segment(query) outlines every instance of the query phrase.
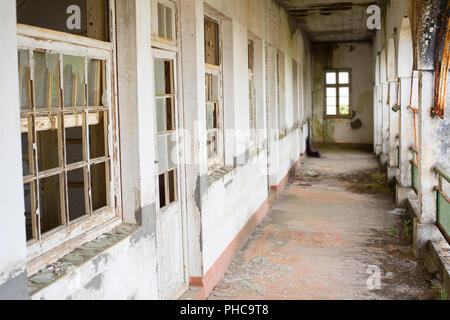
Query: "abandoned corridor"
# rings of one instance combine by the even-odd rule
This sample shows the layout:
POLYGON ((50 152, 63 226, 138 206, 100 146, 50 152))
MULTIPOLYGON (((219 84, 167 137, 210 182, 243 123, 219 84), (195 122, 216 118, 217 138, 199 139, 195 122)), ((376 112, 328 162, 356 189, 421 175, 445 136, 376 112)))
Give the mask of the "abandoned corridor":
POLYGON ((436 281, 429 276, 423 264, 413 259, 412 247, 405 238, 405 230, 401 228, 404 218, 388 213, 394 208, 391 189, 386 186, 378 169, 378 163, 374 155, 363 151, 335 148, 322 150, 322 159, 308 158, 297 172, 294 179, 274 204, 267 216, 245 245, 210 296, 210 300, 257 299, 344 300, 353 299, 432 299, 440 296, 433 286, 436 281), (380 271, 380 286, 367 280, 380 271))

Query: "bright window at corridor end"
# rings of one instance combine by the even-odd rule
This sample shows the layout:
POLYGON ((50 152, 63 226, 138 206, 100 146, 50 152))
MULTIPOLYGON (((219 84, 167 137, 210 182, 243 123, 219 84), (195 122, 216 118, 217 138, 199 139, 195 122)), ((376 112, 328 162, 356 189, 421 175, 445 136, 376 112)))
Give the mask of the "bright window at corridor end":
POLYGON ((350 116, 351 100, 350 102, 351 84, 351 71, 348 69, 341 69, 337 70, 329 70, 325 72, 325 116, 328 118, 344 118, 350 116))

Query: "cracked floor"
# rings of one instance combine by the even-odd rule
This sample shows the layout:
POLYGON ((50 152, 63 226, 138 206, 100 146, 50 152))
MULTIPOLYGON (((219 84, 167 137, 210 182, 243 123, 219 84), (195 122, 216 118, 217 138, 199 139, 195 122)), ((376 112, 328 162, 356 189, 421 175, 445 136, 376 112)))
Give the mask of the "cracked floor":
POLYGON ((276 201, 265 219, 256 230, 236 258, 223 278, 209 296, 209 300, 257 299, 341 300, 356 299, 439 299, 439 282, 428 274, 422 262, 414 260, 411 247, 403 224, 406 219, 389 213, 394 208, 392 195, 386 187, 377 190, 377 184, 358 181, 358 177, 377 176, 378 165, 374 154, 353 150, 327 149, 322 151, 322 158, 305 160, 292 182, 276 201), (373 288, 379 270, 380 287, 373 288))

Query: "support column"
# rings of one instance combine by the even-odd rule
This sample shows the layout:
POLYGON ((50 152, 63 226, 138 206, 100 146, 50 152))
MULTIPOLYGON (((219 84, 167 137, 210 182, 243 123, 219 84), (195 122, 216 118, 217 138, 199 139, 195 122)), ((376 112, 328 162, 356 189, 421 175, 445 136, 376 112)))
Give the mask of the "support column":
POLYGON ((449 150, 448 140, 450 129, 450 113, 447 108, 446 114, 444 120, 437 117, 432 117, 431 112, 434 102, 433 96, 434 82, 434 71, 428 71, 422 70, 419 74, 419 114, 418 118, 419 140, 419 159, 418 182, 419 216, 414 223, 414 241, 413 246, 416 257, 423 258, 427 255, 428 242, 434 238, 435 224, 437 219, 436 204, 436 194, 434 189, 438 184, 438 180, 433 168, 439 166, 448 171, 450 168, 449 150))
POLYGON ((388 93, 389 83, 383 83, 381 87, 382 92, 381 99, 381 108, 382 126, 381 124, 382 132, 382 153, 380 157, 380 162, 383 167, 388 164, 389 156, 389 107, 387 103, 388 97, 388 93))
POLYGON ((123 219, 126 223, 142 225, 150 233, 155 233, 156 227, 155 197, 156 191, 155 144, 154 109, 150 106, 154 105, 153 71, 151 41, 150 35, 151 25, 148 17, 151 17, 151 7, 149 2, 144 0, 135 1, 117 1, 117 50, 119 101, 121 152, 123 213, 123 219))
POLYGON ((400 80, 400 129, 399 168, 399 174, 396 189, 396 201, 397 205, 406 207, 408 197, 412 195, 411 182, 411 153, 410 149, 414 144, 414 125, 413 112, 407 108, 410 104, 411 95, 411 77, 401 77, 400 80))
POLYGON ((205 79, 204 66, 205 62, 204 49, 204 6, 202 0, 180 0, 181 37, 182 53, 181 57, 182 65, 183 100, 185 125, 185 135, 184 139, 185 150, 191 154, 186 154, 186 179, 188 234, 188 250, 190 285, 201 285, 203 276, 202 241, 202 222, 201 218, 202 208, 202 200, 208 187, 206 141, 206 126, 205 93, 205 79))
POLYGON ((389 157, 388 166, 387 170, 388 182, 392 182, 399 172, 398 153, 399 140, 400 120, 400 115, 399 111, 392 110, 396 107, 397 101, 397 81, 390 81, 389 84, 390 97, 389 98, 389 129, 389 157))
POLYGON ((2 123, 0 131, 0 144, 3 150, 0 154, 0 200, 1 206, 0 219, 0 300, 20 300, 29 298, 28 291, 26 265, 26 244, 24 206, 24 194, 22 170, 22 161, 19 98, 16 23, 16 0, 2 0, 0 4, 0 19, 1 23, 0 34, 0 83, 0 92, 2 123))

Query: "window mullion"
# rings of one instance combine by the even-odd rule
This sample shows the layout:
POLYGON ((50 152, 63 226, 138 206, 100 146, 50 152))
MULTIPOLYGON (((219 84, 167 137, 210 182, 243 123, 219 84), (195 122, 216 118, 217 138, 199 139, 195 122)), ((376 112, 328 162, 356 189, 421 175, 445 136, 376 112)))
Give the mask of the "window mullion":
MULTIPOLYGON (((30 93, 31 111, 32 117, 31 121, 32 148, 32 152, 31 156, 33 160, 33 174, 36 179, 39 169, 38 165, 37 146, 37 140, 36 117, 34 81, 34 64, 33 59, 34 51, 30 49, 29 57, 30 61, 30 93)), ((32 220, 34 223, 34 228, 33 232, 36 239, 41 240, 40 216, 40 207, 39 203, 40 189, 40 182, 37 178, 35 182, 32 185, 32 201, 32 220)))
MULTIPOLYGON (((82 130, 84 143, 83 144, 83 152, 84 160, 86 161, 87 165, 84 170, 85 188, 84 187, 85 197, 85 206, 87 210, 86 213, 88 215, 92 215, 93 210, 92 195, 91 172, 91 163, 89 143, 89 114, 87 105, 88 105, 87 101, 86 101, 83 112, 84 114, 84 125, 82 130)), ((89 84, 87 79, 88 75, 87 59, 86 58, 85 67, 85 83, 87 83, 87 87, 94 84, 89 84)), ((85 96, 88 97, 88 95, 85 96)))

